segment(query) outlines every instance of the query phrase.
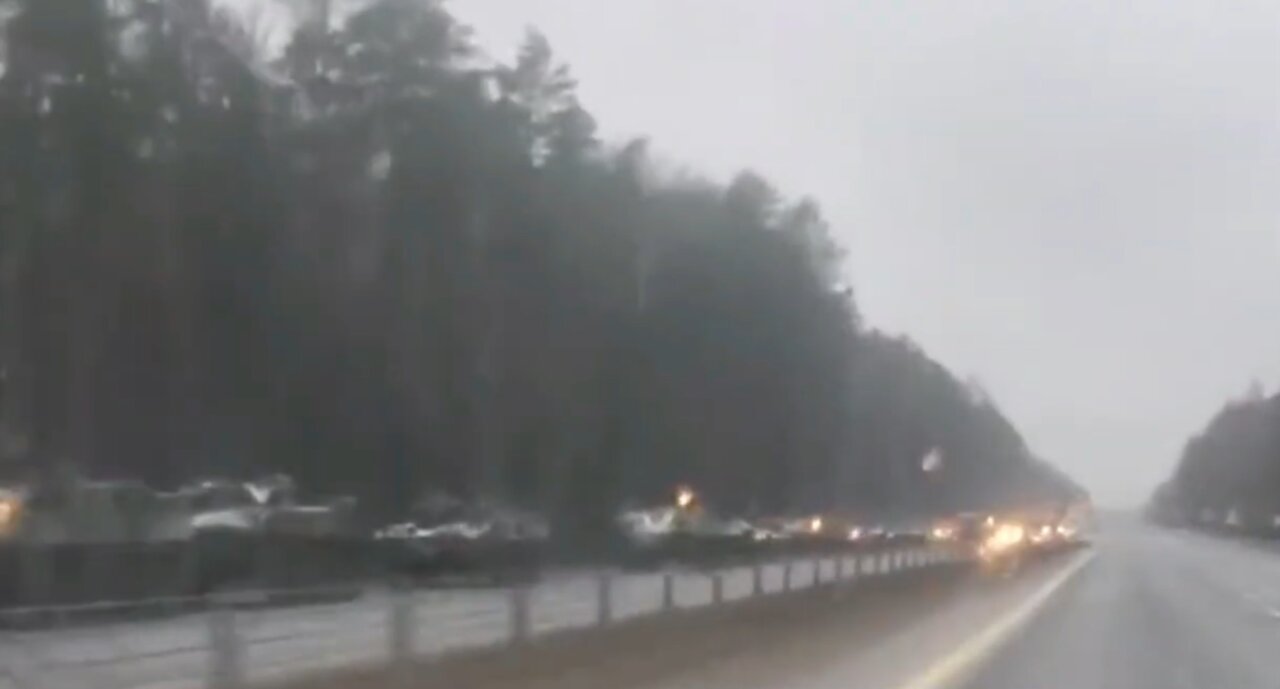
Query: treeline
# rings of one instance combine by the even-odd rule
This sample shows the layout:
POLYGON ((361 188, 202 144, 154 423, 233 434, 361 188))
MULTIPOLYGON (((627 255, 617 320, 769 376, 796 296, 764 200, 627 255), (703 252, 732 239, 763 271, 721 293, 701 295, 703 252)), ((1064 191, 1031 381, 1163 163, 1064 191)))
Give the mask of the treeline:
POLYGON ((576 96, 573 78, 542 36, 532 32, 513 64, 494 63, 444 7, 426 0, 374 0, 349 17, 330 16, 326 2, 298 3, 299 23, 282 49, 255 13, 219 15, 206 0, 17 0, 6 22, 0 96, 0 351, 5 373, 1 444, 8 466, 41 473, 70 464, 98 477, 138 477, 163 486, 199 476, 285 471, 316 492, 355 492, 370 508, 394 514, 426 489, 499 497, 543 509, 563 525, 594 523, 626 500, 651 500, 688 481, 728 511, 790 511, 838 507, 915 512, 1047 499, 1079 490, 1032 456, 1016 430, 982 392, 962 383, 908 341, 865 328, 850 290, 839 281, 841 255, 815 202, 785 198, 761 176, 745 171, 726 185, 656 174, 643 140, 606 146, 576 96), (940 448, 940 468, 924 472, 920 458, 940 448))
POLYGON ((1172 477, 1158 489, 1151 502, 1153 517, 1175 523, 1188 523, 1250 531, 1280 531, 1280 446, 1280 393, 1267 398, 1256 385, 1247 395, 1224 405, 1201 432, 1187 442, 1172 477))

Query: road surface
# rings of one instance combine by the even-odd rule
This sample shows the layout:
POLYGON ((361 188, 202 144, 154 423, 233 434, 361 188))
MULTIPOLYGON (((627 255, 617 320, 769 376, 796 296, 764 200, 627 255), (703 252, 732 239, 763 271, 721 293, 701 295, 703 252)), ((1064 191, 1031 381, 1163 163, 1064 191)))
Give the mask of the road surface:
POLYGON ((1091 548, 1041 562, 1003 580, 971 575, 928 586, 903 587, 844 602, 826 599, 685 634, 673 629, 642 643, 606 644, 567 656, 538 675, 536 663, 516 664, 507 672, 478 673, 484 680, 455 684, 490 689, 588 689, 605 685, 620 689, 1260 689, 1280 688, 1280 546, 1223 539, 1147 526, 1132 520, 1110 520, 1091 548))
POLYGON ((966 685, 972 689, 1274 689, 1280 685, 1280 552, 1260 544, 1218 539, 1194 533, 1161 530, 1121 521, 1100 537, 1095 561, 1068 584, 966 685))

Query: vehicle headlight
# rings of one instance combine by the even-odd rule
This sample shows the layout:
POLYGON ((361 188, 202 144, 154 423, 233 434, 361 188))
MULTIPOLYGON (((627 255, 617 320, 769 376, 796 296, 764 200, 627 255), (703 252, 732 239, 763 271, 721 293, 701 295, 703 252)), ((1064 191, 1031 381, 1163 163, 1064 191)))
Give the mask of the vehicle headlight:
POLYGON ((676 503, 679 508, 684 509, 689 508, 693 503, 696 497, 696 496, 692 489, 685 486, 682 486, 677 489, 676 499, 676 503))
POLYGON ((986 540, 985 544, 986 548, 992 551, 1004 551, 1020 545, 1026 538, 1025 528, 1021 524, 1013 523, 1003 523, 998 526, 986 540))
POLYGON ((0 499, 0 533, 4 533, 11 529, 15 524, 17 520, 19 511, 19 504, 16 500, 10 499, 0 499))

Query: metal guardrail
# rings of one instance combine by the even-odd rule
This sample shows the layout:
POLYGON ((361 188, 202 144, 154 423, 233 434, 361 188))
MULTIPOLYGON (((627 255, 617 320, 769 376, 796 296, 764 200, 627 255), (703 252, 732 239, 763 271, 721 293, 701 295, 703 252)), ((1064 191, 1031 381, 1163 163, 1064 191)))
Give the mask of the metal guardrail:
MULTIPOLYGON (((241 689, 262 683, 304 677, 350 667, 386 664, 408 668, 417 662, 465 649, 518 644, 555 631, 603 626, 676 609, 698 608, 960 561, 961 556, 944 548, 919 547, 879 553, 835 554, 735 566, 709 571, 666 571, 651 573, 600 571, 560 574, 535 584, 503 589, 370 589, 354 600, 282 607, 264 604, 277 596, 159 599, 146 601, 0 611, 0 689, 241 689), (147 615, 149 620, 120 620, 122 611, 147 615)), ((323 598, 323 590, 306 594, 323 598)))

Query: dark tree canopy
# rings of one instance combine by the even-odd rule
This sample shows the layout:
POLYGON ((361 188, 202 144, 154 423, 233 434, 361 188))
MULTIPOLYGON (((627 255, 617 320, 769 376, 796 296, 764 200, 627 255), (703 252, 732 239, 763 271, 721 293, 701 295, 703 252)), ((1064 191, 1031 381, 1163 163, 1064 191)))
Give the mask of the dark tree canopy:
POLYGON ((757 173, 744 172, 727 185, 658 176, 641 141, 606 147, 576 94, 574 78, 543 36, 532 32, 513 64, 492 64, 445 9, 427 0, 373 0, 339 26, 312 11, 276 56, 251 17, 213 16, 207 0, 17 0, 7 25, 0 91, 0 362, 6 371, 0 431, 3 462, 36 474, 69 464, 96 476, 137 477, 162 486, 200 475, 287 472, 312 491, 357 493, 370 508, 391 514, 428 491, 497 496, 544 510, 562 524, 589 522, 627 500, 664 496, 676 482, 692 482, 726 510, 862 509, 916 513, 1061 498, 1079 490, 1037 460, 1000 411, 908 341, 865 328, 841 273, 842 252, 813 200, 791 200, 757 173), (920 459, 936 447, 945 458, 940 473, 924 476, 920 459))
POLYGON ((1253 529, 1274 529, 1280 526, 1274 519, 1280 512, 1280 394, 1267 398, 1255 384, 1246 395, 1223 406, 1202 431, 1188 440, 1172 477, 1156 491, 1151 506, 1157 516, 1172 521, 1204 521, 1219 525, 1228 520, 1235 522, 1229 526, 1253 529))

